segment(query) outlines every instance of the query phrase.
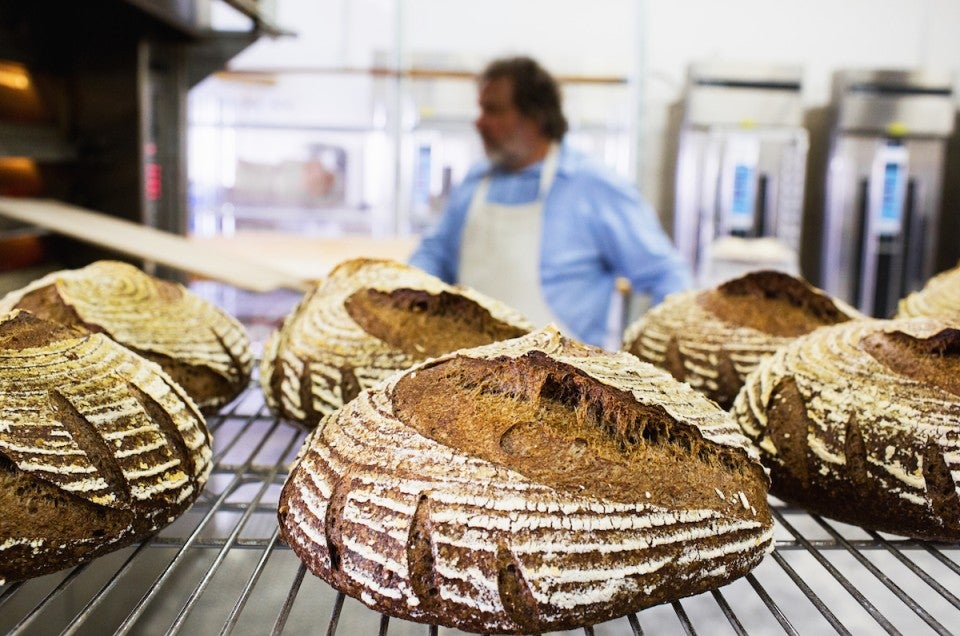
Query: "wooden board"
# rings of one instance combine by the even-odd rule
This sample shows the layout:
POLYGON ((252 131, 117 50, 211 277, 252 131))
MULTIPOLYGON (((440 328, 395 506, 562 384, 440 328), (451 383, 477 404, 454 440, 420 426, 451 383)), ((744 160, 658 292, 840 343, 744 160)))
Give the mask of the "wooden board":
POLYGON ((218 249, 212 246, 200 247, 185 237, 54 200, 0 197, 0 215, 12 218, 71 237, 193 274, 217 280, 245 289, 262 292, 285 288, 305 292, 309 286, 308 281, 262 262, 247 259, 233 252, 218 249))

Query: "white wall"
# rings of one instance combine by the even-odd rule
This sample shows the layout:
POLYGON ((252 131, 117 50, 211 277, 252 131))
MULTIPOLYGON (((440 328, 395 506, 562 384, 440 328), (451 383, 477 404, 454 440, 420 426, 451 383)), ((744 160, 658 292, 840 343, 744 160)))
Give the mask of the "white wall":
POLYGON ((374 63, 374 52, 400 48, 405 54, 416 53, 444 54, 450 62, 467 61, 478 64, 505 53, 524 53, 534 55, 558 74, 631 74, 637 69, 638 45, 636 38, 639 4, 632 0, 278 0, 277 23, 296 33, 297 37, 261 41, 237 57, 230 65, 235 68, 274 67, 294 68, 342 66, 360 68, 374 63))

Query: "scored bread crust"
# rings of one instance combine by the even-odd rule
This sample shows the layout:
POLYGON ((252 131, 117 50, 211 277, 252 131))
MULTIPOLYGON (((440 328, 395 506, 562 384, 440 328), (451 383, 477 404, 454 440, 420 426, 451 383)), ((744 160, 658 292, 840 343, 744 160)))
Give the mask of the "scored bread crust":
POLYGON ((672 294, 629 326, 624 334, 623 349, 671 373, 676 379, 687 382, 726 409, 730 408, 746 377, 762 359, 793 339, 818 327, 863 317, 858 311, 798 278, 778 271, 757 271, 710 289, 672 294))
POLYGON ((960 263, 954 268, 941 272, 928 280, 922 289, 911 293, 899 301, 897 314, 895 318, 927 317, 941 320, 960 327, 960 263))
POLYGON ((146 537, 169 523, 192 503, 203 487, 211 470, 210 436, 195 404, 161 368, 103 335, 84 332, 47 321, 20 310, 0 316, 0 579, 10 581, 36 576, 74 565, 146 537))
POLYGON ((376 610, 399 617, 480 632, 535 633, 596 623, 645 607, 718 587, 750 571, 772 547, 772 522, 766 498, 767 479, 756 454, 729 416, 706 398, 657 369, 623 353, 609 353, 571 341, 549 328, 523 337, 439 357, 398 374, 325 418, 307 440, 281 493, 278 513, 282 536, 313 573, 376 610), (565 433, 542 422, 535 409, 555 410, 562 403, 576 431, 565 433), (464 382, 438 386, 452 389, 431 395, 431 381, 459 376, 464 382))
MULTIPOLYGON (((268 406, 287 419, 312 427, 322 418, 365 389, 373 386, 392 374, 438 353, 431 341, 439 336, 466 337, 473 335, 473 345, 494 342, 503 334, 514 337, 528 332, 534 327, 518 313, 504 304, 466 287, 450 285, 416 268, 388 259, 358 258, 342 262, 322 281, 309 291, 265 344, 260 369, 260 381, 268 406), (417 322, 431 313, 430 304, 452 303, 471 306, 495 330, 487 335, 468 324, 431 325, 417 322), (357 305, 369 294, 397 297, 404 292, 412 296, 388 318, 379 318, 357 305), (357 321, 369 316, 366 325, 357 321)), ((455 310, 448 310, 455 320, 455 310)))
POLYGON ((248 384, 254 364, 249 338, 244 327, 232 316, 178 284, 156 278, 127 263, 106 260, 95 262, 83 268, 53 272, 0 299, 0 312, 21 308, 42 317, 105 334, 141 355, 158 363, 188 392, 201 409, 213 410, 235 398, 248 384))
POLYGON ((858 321, 821 329, 795 341, 763 362, 747 381, 732 410, 745 434, 757 444, 771 473, 772 493, 823 515, 861 526, 909 536, 954 542, 960 538, 960 331, 929 319, 858 321))

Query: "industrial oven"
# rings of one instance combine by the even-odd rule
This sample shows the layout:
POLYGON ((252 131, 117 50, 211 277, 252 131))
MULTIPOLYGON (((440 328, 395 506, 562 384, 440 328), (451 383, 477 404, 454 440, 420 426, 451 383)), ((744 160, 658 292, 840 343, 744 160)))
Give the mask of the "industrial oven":
POLYGON ((895 313, 898 300, 924 284, 934 273, 939 244, 944 165, 947 141, 953 130, 955 114, 954 78, 948 72, 920 71, 846 70, 835 73, 830 118, 828 156, 820 168, 825 190, 822 201, 822 242, 820 246, 820 287, 870 315, 887 319, 895 313))
MULTIPOLYGON (((257 1, 222 0, 250 16, 250 31, 221 31, 210 28, 208 1, 99 0, 79 3, 42 0, 23 2, 0 0, 0 196, 54 199, 181 235, 186 229, 187 187, 185 161, 186 96, 189 89, 263 35, 281 33, 263 14, 257 1)), ((80 266, 98 258, 118 255, 0 216, 0 276, 16 280, 56 266, 80 266)))
POLYGON ((675 183, 674 236, 678 248, 692 265, 700 286, 708 287, 765 264, 798 275, 808 135, 802 124, 802 68, 793 66, 757 65, 712 62, 693 64, 689 69, 678 142, 675 183), (742 239, 735 242, 736 264, 723 253, 727 237, 742 239))

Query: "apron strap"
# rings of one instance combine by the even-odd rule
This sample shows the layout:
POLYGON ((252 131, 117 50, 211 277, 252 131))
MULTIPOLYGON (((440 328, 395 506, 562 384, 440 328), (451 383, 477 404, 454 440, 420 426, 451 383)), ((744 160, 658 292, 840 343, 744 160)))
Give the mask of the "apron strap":
POLYGON ((540 270, 545 199, 554 181, 558 163, 557 145, 552 144, 541 168, 538 197, 526 203, 503 204, 486 201, 492 177, 488 172, 477 186, 466 217, 460 254, 460 282, 502 301, 521 312, 539 326, 552 322, 564 328, 561 320, 556 317, 544 298, 540 270))
POLYGON ((559 159, 559 145, 554 141, 549 147, 548 152, 543 161, 540 184, 539 199, 545 199, 554 181, 558 169, 559 159))

